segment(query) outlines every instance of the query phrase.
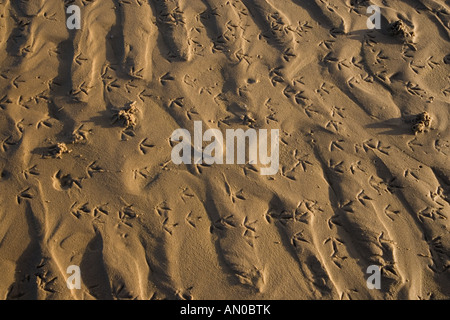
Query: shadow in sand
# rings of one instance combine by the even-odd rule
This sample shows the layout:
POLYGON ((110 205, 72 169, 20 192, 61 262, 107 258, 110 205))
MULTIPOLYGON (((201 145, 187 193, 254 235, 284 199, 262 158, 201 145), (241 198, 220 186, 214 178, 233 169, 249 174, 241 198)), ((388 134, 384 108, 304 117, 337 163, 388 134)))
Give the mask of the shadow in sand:
POLYGON ((49 151, 50 147, 37 147, 32 150, 31 153, 35 155, 39 155, 43 158, 49 154, 49 151))
POLYGON ((25 299, 27 300, 32 299, 34 300, 38 298, 38 275, 40 274, 39 265, 42 258, 41 240, 40 233, 41 232, 40 227, 29 202, 25 201, 25 216, 27 221, 28 233, 30 240, 29 244, 18 260, 16 264, 15 281, 7 295, 7 299, 25 299))
POLYGON ((362 42, 369 40, 376 41, 374 42, 386 44, 397 45, 403 44, 406 42, 400 37, 392 36, 388 30, 379 29, 381 30, 374 29, 372 30, 366 29, 359 30, 349 31, 346 35, 349 39, 356 40, 362 42))
POLYGON ((102 236, 96 229, 96 234, 89 243, 83 255, 80 267, 82 271, 81 276, 84 284, 87 288, 92 296, 98 299, 113 299, 111 292, 112 291, 103 258, 103 247, 104 245, 102 236))
POLYGON ((411 124, 415 117, 414 115, 409 117, 397 118, 390 119, 376 123, 372 124, 366 125, 366 128, 377 129, 386 129, 385 131, 379 132, 379 134, 390 135, 405 135, 412 134, 411 124))
POLYGON ((104 110, 99 112, 99 115, 92 117, 89 119, 83 122, 89 123, 93 123, 93 124, 102 128, 106 128, 121 127, 121 126, 118 120, 114 124, 113 118, 114 112, 109 107, 108 110, 104 110))

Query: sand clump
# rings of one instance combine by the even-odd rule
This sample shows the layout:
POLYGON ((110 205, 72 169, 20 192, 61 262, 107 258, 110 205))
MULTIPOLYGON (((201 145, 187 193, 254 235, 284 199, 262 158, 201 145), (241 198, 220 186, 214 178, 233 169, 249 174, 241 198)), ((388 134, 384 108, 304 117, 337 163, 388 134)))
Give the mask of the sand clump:
POLYGON ((137 115, 138 110, 136 102, 130 102, 128 105, 114 113, 112 117, 112 122, 113 124, 117 124, 124 128, 126 130, 134 130, 137 124, 137 118, 136 113, 137 115))
POLYGON ((398 37, 402 40, 406 42, 412 42, 412 41, 414 37, 414 32, 410 30, 406 23, 402 20, 398 20, 391 24, 390 29, 391 35, 398 37))
POLYGON ((50 157, 58 159, 62 159, 63 155, 71 152, 65 143, 57 143, 57 144, 50 147, 48 149, 45 156, 48 157, 50 157))
POLYGON ((414 134, 421 133, 422 133, 428 130, 431 126, 431 122, 432 120, 430 115, 426 112, 422 112, 416 116, 413 122, 412 129, 414 133, 414 134))

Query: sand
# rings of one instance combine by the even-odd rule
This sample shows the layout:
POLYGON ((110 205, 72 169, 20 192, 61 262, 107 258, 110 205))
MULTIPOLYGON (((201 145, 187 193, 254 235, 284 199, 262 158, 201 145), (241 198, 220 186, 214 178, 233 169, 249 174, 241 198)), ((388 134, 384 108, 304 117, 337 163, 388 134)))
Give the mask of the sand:
POLYGON ((0 0, 0 299, 450 299, 450 113, 450 2, 441 0, 374 0, 370 2, 351 0, 158 0, 26 1, 0 0), (171 134, 181 127, 193 133, 194 121, 201 121, 204 129, 280 130, 279 169, 275 175, 261 175, 261 164, 173 164, 171 134), (371 3, 381 7, 381 29, 368 30, 366 9, 371 3), (81 29, 69 30, 66 26, 68 5, 81 7, 81 29), (373 264, 381 270, 381 289, 369 289, 367 268, 373 264), (68 266, 81 267, 81 289, 68 289, 68 266))

